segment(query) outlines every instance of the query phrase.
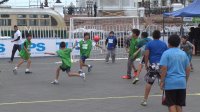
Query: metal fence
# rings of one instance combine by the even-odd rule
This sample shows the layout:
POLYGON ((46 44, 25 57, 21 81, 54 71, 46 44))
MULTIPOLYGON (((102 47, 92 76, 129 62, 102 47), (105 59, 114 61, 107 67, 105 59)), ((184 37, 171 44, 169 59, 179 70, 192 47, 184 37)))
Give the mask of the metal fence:
MULTIPOLYGON (((24 27, 20 28, 20 30, 22 32, 22 36, 24 39, 29 32, 33 35, 33 39, 41 39, 45 38, 52 39, 56 38, 59 39, 82 39, 83 37, 84 32, 89 32, 92 40, 95 35, 98 35, 101 39, 97 44, 105 48, 105 41, 108 36, 110 31, 114 31, 118 41, 116 51, 116 58, 121 59, 127 58, 127 54, 124 47, 124 43, 127 37, 129 37, 131 33, 131 29, 136 27, 131 24, 112 25, 108 24, 104 24, 102 25, 85 25, 73 26, 73 30, 70 30, 70 27, 53 28, 51 27, 33 27, 35 28, 28 27, 24 27)), ((163 29, 162 26, 151 25, 151 26, 146 27, 146 29, 140 29, 142 33, 142 31, 144 31, 148 32, 151 37, 154 30, 160 30, 163 35, 163 41, 167 41, 169 35, 174 34, 180 34, 180 26, 170 25, 172 26, 165 26, 165 33, 163 33, 163 29)), ((95 47, 94 46, 90 58, 92 59, 101 60, 105 58, 106 52, 104 52, 100 49, 95 47)), ((13 37, 12 36, 14 32, 12 27, 8 28, 0 27, 0 37, 7 36, 13 37)), ((190 27, 184 26, 184 31, 185 35, 188 34, 190 27)), ((79 59, 79 56, 75 56, 74 59, 79 59)))
MULTIPOLYGON (((35 39, 50 38, 59 38, 64 39, 69 38, 69 27, 59 27, 55 28, 49 27, 20 27, 20 29, 19 29, 21 32, 22 38, 26 38, 28 33, 32 34, 34 40, 35 39)), ((13 37, 14 31, 13 27, 0 27, 0 35, 1 37, 6 36, 14 38, 13 37)))

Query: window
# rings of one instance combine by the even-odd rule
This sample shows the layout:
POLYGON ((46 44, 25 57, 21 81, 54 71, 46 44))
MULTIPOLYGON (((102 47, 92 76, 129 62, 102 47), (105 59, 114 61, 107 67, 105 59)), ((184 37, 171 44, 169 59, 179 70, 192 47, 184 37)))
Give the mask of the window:
POLYGON ((17 25, 20 26, 27 26, 27 20, 25 19, 18 19, 17 21, 17 25))
POLYGON ((11 19, 0 19, 0 26, 11 26, 11 19))
POLYGON ((39 21, 36 19, 30 19, 29 21, 29 25, 32 26, 38 26, 39 25, 39 21))
POLYGON ((18 18, 26 18, 26 15, 18 15, 18 18))
POLYGON ((2 13, 1 18, 9 18, 11 16, 7 14, 3 14, 2 13))
POLYGON ((29 15, 29 18, 38 18, 38 15, 29 15))
POLYGON ((50 26, 50 20, 48 19, 41 19, 40 22, 40 26, 50 26))
POLYGON ((41 18, 49 18, 49 15, 41 15, 41 18))
POLYGON ((53 17, 51 17, 51 26, 57 26, 58 24, 55 18, 53 17))

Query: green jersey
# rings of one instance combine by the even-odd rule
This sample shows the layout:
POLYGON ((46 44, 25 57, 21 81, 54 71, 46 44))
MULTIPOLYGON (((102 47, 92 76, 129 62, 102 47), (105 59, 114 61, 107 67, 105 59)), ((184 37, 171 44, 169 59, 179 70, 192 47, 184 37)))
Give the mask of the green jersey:
POLYGON ((135 38, 131 38, 130 41, 129 53, 129 57, 132 58, 134 58, 133 55, 137 50, 138 41, 139 40, 135 38))
POLYGON ((66 68, 71 67, 71 54, 72 50, 68 48, 64 48, 66 49, 61 49, 56 52, 59 57, 60 57, 62 61, 62 66, 61 64, 62 68, 66 68))
POLYGON ((29 52, 30 50, 31 41, 29 41, 26 39, 22 45, 22 48, 19 54, 22 59, 27 60, 30 58, 30 55, 25 49, 26 48, 29 52), (24 48, 24 47, 25 47, 25 48, 24 48))
POLYGON ((80 55, 83 56, 89 57, 92 49, 92 40, 89 39, 85 41, 83 40, 80 41, 80 55))

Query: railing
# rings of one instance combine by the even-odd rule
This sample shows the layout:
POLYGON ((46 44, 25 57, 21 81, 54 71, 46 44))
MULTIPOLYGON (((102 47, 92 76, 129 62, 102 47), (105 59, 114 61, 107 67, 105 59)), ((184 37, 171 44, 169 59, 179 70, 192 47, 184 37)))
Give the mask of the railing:
MULTIPOLYGON (((30 34, 28 33, 32 34, 33 39, 48 38, 59 38, 64 39, 69 38, 69 27, 59 27, 55 28, 49 27, 24 27, 18 30, 22 31, 21 32, 22 38, 26 38, 27 34, 30 34)), ((5 27, 7 28, 1 27, 0 30, 0 36, 8 36, 13 37, 14 31, 15 30, 11 27, 5 27)))

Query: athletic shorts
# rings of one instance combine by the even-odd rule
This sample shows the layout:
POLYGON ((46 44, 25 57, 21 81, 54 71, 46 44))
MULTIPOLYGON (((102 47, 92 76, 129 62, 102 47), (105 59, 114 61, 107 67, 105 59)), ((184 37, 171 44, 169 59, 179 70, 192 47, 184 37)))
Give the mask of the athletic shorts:
POLYGON ((84 64, 85 62, 85 60, 89 57, 83 56, 81 56, 80 59, 81 59, 84 64))
POLYGON ((191 63, 192 57, 192 55, 191 54, 187 54, 189 60, 191 63))
POLYGON ((68 73, 72 70, 70 70, 71 68, 70 67, 64 68, 61 66, 60 65, 60 69, 64 72, 68 73))
POLYGON ((186 106, 186 89, 177 89, 173 90, 165 90, 165 105, 169 107, 175 105, 182 106, 186 106))
MULTIPOLYGON (((159 66, 155 67, 152 67, 152 65, 150 65, 147 71, 147 74, 145 76, 145 80, 148 84, 153 85, 156 79, 158 79, 158 81, 159 81, 161 76, 160 75, 160 70, 159 66)), ((158 83, 159 83, 159 82, 158 82, 158 83)))

